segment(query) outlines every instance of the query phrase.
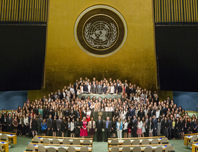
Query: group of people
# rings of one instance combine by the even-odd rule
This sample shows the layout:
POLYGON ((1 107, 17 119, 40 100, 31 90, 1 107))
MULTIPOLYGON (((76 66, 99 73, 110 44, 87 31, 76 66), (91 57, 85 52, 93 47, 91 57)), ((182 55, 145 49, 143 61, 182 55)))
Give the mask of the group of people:
POLYGON ((41 99, 30 102, 24 103, 23 107, 18 107, 18 110, 13 110, 9 113, 3 110, 0 116, 0 130, 8 132, 15 132, 19 135, 25 135, 31 137, 40 134, 50 136, 85 137, 89 135, 92 139, 96 133, 97 141, 103 141, 102 132, 105 132, 105 142, 110 136, 119 138, 152 136, 163 135, 171 139, 175 139, 183 138, 185 133, 197 132, 198 126, 198 120, 194 115, 191 119, 182 107, 178 107, 168 96, 166 100, 159 101, 158 95, 156 91, 152 92, 130 83, 128 83, 126 79, 123 84, 120 79, 114 80, 110 79, 106 79, 98 81, 93 77, 92 83, 89 79, 82 80, 82 77, 73 84, 64 87, 61 93, 59 89, 57 92, 49 94, 47 98, 45 96, 41 99), (95 121, 91 114, 96 111, 112 112, 112 118, 107 117, 104 121, 100 116, 95 121), (102 95, 98 99, 89 97, 88 93, 92 94, 120 94, 122 98, 102 98, 102 95), (82 93, 87 93, 88 98, 83 97, 78 99, 78 95, 82 93))

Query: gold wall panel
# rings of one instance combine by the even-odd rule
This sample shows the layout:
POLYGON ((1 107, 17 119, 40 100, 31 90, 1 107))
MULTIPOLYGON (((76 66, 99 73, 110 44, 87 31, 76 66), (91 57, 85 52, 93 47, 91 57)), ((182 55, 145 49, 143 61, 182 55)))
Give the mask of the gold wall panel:
POLYGON ((49 93, 58 89, 62 89, 64 85, 68 85, 70 82, 74 83, 76 78, 82 77, 86 77, 90 78, 95 77, 98 79, 109 78, 117 79, 118 78, 122 80, 127 79, 132 82, 145 88, 155 90, 156 88, 156 67, 154 35, 153 5, 152 0, 86 0, 51 0, 49 3, 48 26, 47 35, 47 44, 45 66, 45 89, 34 91, 29 91, 28 98, 32 100, 36 98, 40 98, 45 94, 49 93), (74 27, 76 19, 82 11, 89 7, 98 4, 108 5, 118 10, 123 16, 127 24, 128 32, 126 41, 121 49, 116 53, 107 57, 101 58, 90 56, 80 49, 75 40, 74 35, 74 27))

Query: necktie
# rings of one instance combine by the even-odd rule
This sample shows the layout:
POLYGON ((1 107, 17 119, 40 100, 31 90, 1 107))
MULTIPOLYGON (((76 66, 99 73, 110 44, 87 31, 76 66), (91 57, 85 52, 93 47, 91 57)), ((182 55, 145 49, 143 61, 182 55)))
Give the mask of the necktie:
POLYGON ((108 122, 110 121, 107 121, 106 126, 107 129, 108 127, 108 122))

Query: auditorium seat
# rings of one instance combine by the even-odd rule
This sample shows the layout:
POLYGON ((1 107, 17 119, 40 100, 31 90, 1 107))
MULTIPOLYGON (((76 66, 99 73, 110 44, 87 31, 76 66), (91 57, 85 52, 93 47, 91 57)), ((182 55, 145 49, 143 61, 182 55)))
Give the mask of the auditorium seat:
POLYGON ((147 139, 143 139, 142 144, 143 145, 148 145, 149 144, 149 140, 147 139))
POLYGON ((159 139, 155 138, 151 141, 151 144, 158 144, 158 140, 159 139))
POLYGON ((140 144, 140 140, 139 139, 135 139, 132 143, 132 145, 139 145, 140 144))
POLYGON ((89 139, 85 139, 83 142, 83 145, 90 145, 90 143, 89 139))
POLYGON ((133 148, 133 152, 141 152, 141 148, 138 146, 137 146, 133 148))
POLYGON ((66 149, 65 149, 61 147, 59 149, 58 147, 58 152, 66 152, 66 149))
POLYGON ((111 145, 118 145, 118 139, 114 139, 111 141, 111 145))
POLYGON ((112 147, 111 152, 119 152, 119 148, 117 147, 112 147))
POLYGON ((130 152, 130 147, 123 147, 122 152, 130 152))
POLYGON ((68 152, 76 152, 75 148, 73 147, 69 147, 68 150, 68 152))
POLYGON ((46 152, 46 150, 44 146, 42 145, 38 145, 38 151, 41 152, 46 152))
POLYGON ((88 148, 86 147, 81 147, 80 150, 80 152, 88 152, 88 148))
POLYGON ((48 148, 47 147, 47 152, 56 152, 56 149, 52 147, 48 148))
POLYGON ((38 137, 34 137, 32 143, 40 143, 40 139, 38 137))
POLYGON ((43 141, 43 143, 50 144, 50 140, 46 138, 44 138, 43 141))
POLYGON ((28 144, 26 151, 35 151, 35 148, 32 144, 28 144))
POLYGON ((152 152, 153 151, 151 147, 146 147, 144 151, 145 152, 152 152))
POLYGON ((165 152, 171 152, 169 151, 173 150, 173 146, 170 145, 165 148, 165 152))
POLYGON ((163 148, 161 147, 157 147, 155 151, 156 152, 163 152, 163 148))
POLYGON ((131 143, 130 139, 126 139, 125 141, 124 139, 123 145, 131 145, 131 143))
POLYGON ((67 144, 70 145, 71 144, 68 138, 64 138, 63 140, 63 144, 67 144))
POLYGON ((80 145, 80 139, 73 139, 73 145, 80 145))
POLYGON ((53 144, 60 144, 59 140, 57 139, 53 139, 53 144))

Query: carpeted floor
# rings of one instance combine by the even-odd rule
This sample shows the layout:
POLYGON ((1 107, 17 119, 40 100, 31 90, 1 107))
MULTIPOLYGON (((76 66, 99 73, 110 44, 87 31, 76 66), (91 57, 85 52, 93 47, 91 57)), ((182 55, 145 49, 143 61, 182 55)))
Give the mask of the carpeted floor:
MULTIPOLYGON (((26 150, 26 145, 27 147, 28 142, 31 142, 31 138, 21 137, 17 137, 17 144, 12 146, 9 150, 9 152, 21 152, 26 150)), ((185 145, 184 147, 184 141, 182 140, 170 140, 170 143, 173 144, 174 147, 176 152, 191 152, 191 149, 187 149, 185 145)), ((93 150, 91 151, 96 152, 108 152, 107 146, 107 142, 93 142, 93 150)))

